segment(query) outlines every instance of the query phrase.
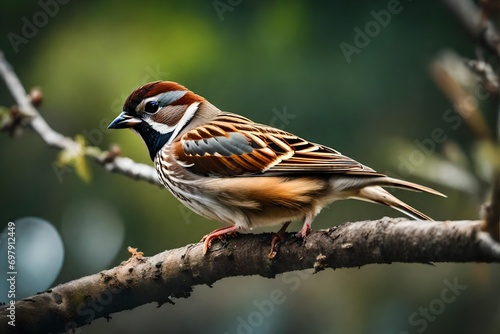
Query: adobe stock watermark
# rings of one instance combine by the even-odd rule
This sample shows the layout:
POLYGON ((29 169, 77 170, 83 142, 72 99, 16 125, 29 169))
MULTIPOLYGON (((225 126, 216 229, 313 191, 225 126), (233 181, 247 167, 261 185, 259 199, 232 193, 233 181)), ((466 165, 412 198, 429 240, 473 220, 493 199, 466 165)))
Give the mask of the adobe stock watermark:
MULTIPOLYGON (((282 282, 288 287, 288 290, 282 289, 275 289, 270 292, 268 298, 261 300, 254 300, 252 303, 253 310, 245 316, 238 316, 236 319, 236 328, 234 333, 239 334, 251 334, 261 332, 257 330, 277 311, 279 305, 282 305, 287 299, 287 291, 292 292, 297 290, 301 286, 302 282, 312 276, 313 272, 314 271, 309 270, 284 273, 281 277, 282 282)), ((223 334, 230 334, 228 331, 223 334)))
POLYGON ((288 106, 284 105, 281 111, 279 109, 275 108, 272 109, 273 117, 270 119, 269 124, 271 126, 282 130, 288 125, 289 125, 291 120, 296 119, 297 115, 290 113, 288 113, 287 107, 288 106))
MULTIPOLYGON (((165 72, 160 69, 160 65, 156 64, 154 68, 148 65, 144 68, 146 73, 142 79, 141 84, 144 84, 153 81, 161 80, 165 80, 170 74, 169 72, 165 72)), ((112 113, 117 113, 122 111, 123 104, 128 96, 131 92, 126 93, 128 94, 123 93, 118 97, 112 101, 110 105, 110 109, 112 113)), ((112 116, 116 117, 117 115, 112 116)))
POLYGON ((367 22, 363 27, 355 26, 354 31, 353 45, 343 41, 339 45, 344 57, 349 65, 352 61, 353 54, 358 54, 371 43, 372 39, 380 35, 383 29, 389 25, 392 19, 393 15, 397 15, 403 11, 403 6, 399 0, 388 0, 386 8, 378 11, 373 10, 369 12, 373 19, 367 22))
MULTIPOLYGON (((109 288, 94 298, 86 297, 84 299, 81 303, 79 303, 76 309, 76 313, 79 317, 83 319, 86 324, 92 323, 96 318, 97 314, 103 311, 107 305, 109 305, 113 300, 115 295, 121 294, 123 292, 123 288, 116 288, 109 284, 109 288)), ((78 334, 84 332, 81 328, 75 321, 70 321, 65 324, 64 330, 63 334, 78 334)))
MULTIPOLYGON (((85 139, 86 145, 99 147, 104 139, 104 135, 109 133, 113 130, 107 128, 110 123, 121 111, 124 103, 128 95, 122 94, 119 97, 113 100, 110 105, 110 111, 113 116, 101 118, 96 127, 89 129, 83 129, 80 133, 85 139)), ((162 72, 158 63, 154 68, 149 65, 144 68, 146 73, 142 80, 142 83, 159 80, 164 80, 169 74, 169 72, 162 72)), ((52 164, 53 170, 59 182, 63 182, 63 175, 67 173, 72 173, 75 169, 71 166, 64 165, 62 166, 55 160, 52 164)))
POLYGON ((244 1, 242 0, 216 0, 212 2, 212 4, 221 22, 224 21, 224 14, 229 11, 230 12, 234 11, 234 8, 239 5, 244 1))
POLYGON ((194 213, 194 212, 183 204, 179 202, 178 207, 178 208, 184 221, 186 225, 189 225, 191 222, 191 217, 194 213))
MULTIPOLYGON (((417 333, 423 333, 428 328, 429 324, 437 320, 438 316, 442 314, 446 309, 448 305, 456 301, 459 296, 468 288, 466 285, 459 284, 457 276, 451 283, 447 278, 443 282, 445 287, 441 291, 439 296, 429 302, 426 306, 417 308, 418 310, 410 314, 408 319, 409 325, 413 326, 417 333)), ((402 331, 398 334, 410 334, 410 332, 402 331)))
POLYGON ((15 53, 18 54, 20 45, 27 44, 38 34, 40 29, 46 26, 51 18, 55 17, 59 13, 60 5, 68 4, 70 0, 40 0, 36 3, 40 6, 40 10, 36 12, 29 19, 26 15, 20 19, 23 24, 19 35, 13 32, 8 32, 7 37, 15 53))

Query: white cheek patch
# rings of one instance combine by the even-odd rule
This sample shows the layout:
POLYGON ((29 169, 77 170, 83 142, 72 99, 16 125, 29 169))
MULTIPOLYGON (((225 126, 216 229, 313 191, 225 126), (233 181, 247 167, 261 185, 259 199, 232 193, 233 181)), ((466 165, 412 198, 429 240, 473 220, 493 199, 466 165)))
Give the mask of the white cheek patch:
POLYGON ((175 130, 168 142, 170 145, 180 132, 194 116, 194 115, 198 109, 200 102, 195 102, 189 105, 189 106, 175 128, 175 130))
POLYGON ((153 129, 161 134, 165 134, 170 133, 173 131, 174 131, 175 127, 169 126, 165 124, 156 122, 154 121, 149 117, 145 117, 144 120, 146 122, 150 125, 153 129))

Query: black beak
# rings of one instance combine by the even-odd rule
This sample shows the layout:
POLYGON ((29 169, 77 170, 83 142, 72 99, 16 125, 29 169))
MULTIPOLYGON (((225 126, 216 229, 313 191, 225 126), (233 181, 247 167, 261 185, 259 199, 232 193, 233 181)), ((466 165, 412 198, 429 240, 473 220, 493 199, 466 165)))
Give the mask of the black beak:
POLYGON ((129 115, 124 112, 122 112, 108 125, 108 129, 121 129, 134 127, 136 125, 142 122, 140 119, 129 115))

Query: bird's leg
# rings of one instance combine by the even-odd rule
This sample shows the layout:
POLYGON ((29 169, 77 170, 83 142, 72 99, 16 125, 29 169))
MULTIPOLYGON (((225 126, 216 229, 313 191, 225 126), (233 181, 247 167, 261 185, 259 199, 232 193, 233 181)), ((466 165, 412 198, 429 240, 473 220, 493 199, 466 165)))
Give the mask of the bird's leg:
POLYGON ((204 242, 203 251, 204 256, 210 248, 211 244, 214 239, 221 239, 225 237, 233 236, 239 229, 240 228, 236 225, 230 225, 232 226, 228 226, 220 228, 219 228, 204 236, 201 240, 201 242, 204 242))
POLYGON ((311 230, 311 226, 313 219, 313 217, 309 216, 308 215, 305 219, 303 226, 300 231, 295 235, 298 237, 304 239, 306 236, 311 230))
POLYGON ((271 249, 269 254, 268 255, 269 259, 273 259, 276 257, 278 250, 278 244, 282 241, 284 233, 291 222, 292 221, 287 221, 289 222, 285 222, 278 232, 274 233, 273 237, 271 241, 271 249))

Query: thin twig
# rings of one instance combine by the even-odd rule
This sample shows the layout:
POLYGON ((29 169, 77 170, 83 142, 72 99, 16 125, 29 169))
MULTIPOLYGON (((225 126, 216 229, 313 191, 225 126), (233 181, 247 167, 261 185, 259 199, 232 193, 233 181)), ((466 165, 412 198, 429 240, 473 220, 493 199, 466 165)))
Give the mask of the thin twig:
POLYGON ((494 71, 490 64, 486 63, 485 61, 472 59, 464 59, 464 63, 480 80, 485 86, 487 90, 491 93, 498 94, 499 86, 498 77, 494 71))
MULTIPOLYGON (((80 150, 80 145, 74 140, 59 133, 52 129, 38 111, 31 103, 25 89, 9 63, 5 59, 2 51, 0 49, 0 75, 3 77, 21 112, 28 120, 29 125, 43 140, 47 145, 61 150, 76 151, 80 150)), ((134 179, 141 180, 160 186, 162 186, 153 167, 145 164, 135 162, 131 159, 124 157, 120 157, 114 156, 108 152, 103 152, 95 153, 96 150, 86 150, 85 153, 88 157, 99 165, 103 166, 110 172, 121 174, 125 175, 134 179)))
POLYGON ((469 34, 485 48, 500 58, 500 38, 498 33, 491 22, 486 19, 481 10, 472 0, 442 0, 455 15, 469 34))
MULTIPOLYGON (((479 8, 472 0, 442 0, 455 15, 467 31, 483 48, 492 52, 496 59, 500 61, 500 36, 495 27, 488 19, 490 12, 499 10, 497 2, 481 1, 480 4, 485 7, 479 8)), ((496 240, 500 240, 500 168, 496 153, 492 153, 495 155, 493 168, 491 196, 489 203, 483 206, 484 210, 485 230, 496 240)), ((465 63, 478 74, 489 91, 495 90, 498 95, 498 74, 494 71, 490 65, 482 60, 477 61, 471 60, 465 63)), ((496 129, 496 135, 497 141, 495 142, 494 136, 487 138, 497 152, 500 144, 500 104, 498 110, 496 129)))

